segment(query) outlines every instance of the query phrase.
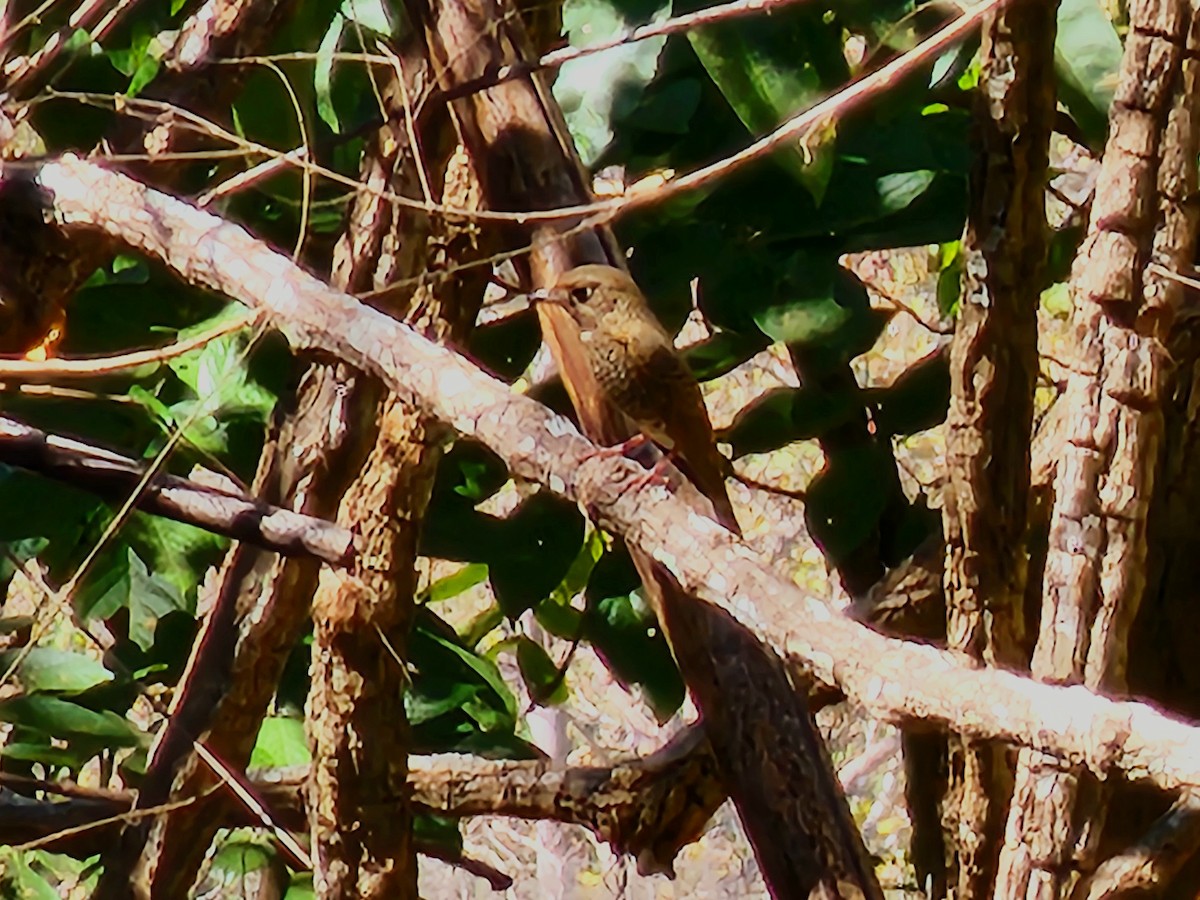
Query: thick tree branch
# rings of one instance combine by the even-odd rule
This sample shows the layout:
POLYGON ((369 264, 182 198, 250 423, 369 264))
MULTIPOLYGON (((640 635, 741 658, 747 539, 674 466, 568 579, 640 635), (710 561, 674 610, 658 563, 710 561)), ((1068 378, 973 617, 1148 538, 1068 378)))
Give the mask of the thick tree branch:
MULTIPOLYGON (((607 766, 556 768, 543 761, 493 761, 446 755, 414 761, 408 779, 412 803, 426 811, 454 818, 489 815, 556 821, 584 826, 619 852, 635 857, 643 874, 669 872, 678 850, 698 839, 725 796, 710 747, 699 728, 688 729, 650 756, 607 766)), ((118 823, 105 821, 131 811, 135 792, 86 789, 0 774, 0 783, 9 789, 0 792, 0 844, 14 845, 37 841, 46 849, 85 858, 111 844, 118 823), (66 801, 34 800, 25 795, 39 793, 64 796, 66 801)), ((262 773, 251 784, 283 826, 303 831, 308 819, 310 770, 306 768, 262 773)), ((226 827, 261 824, 238 807, 225 805, 221 822, 226 827)), ((397 802, 384 793, 377 799, 385 813, 397 802)))
POLYGON ((273 506, 246 495, 208 486, 186 478, 160 473, 139 489, 145 473, 141 464, 103 449, 57 435, 50 434, 5 417, 0 417, 0 461, 68 483, 105 497, 127 497, 137 491, 137 507, 143 511, 185 523, 288 556, 310 556, 338 568, 346 566, 356 554, 354 534, 347 529, 320 519, 273 506))
POLYGON ((974 669, 945 651, 886 638, 830 610, 827 605, 769 570, 751 549, 697 510, 702 500, 686 483, 675 490, 648 482, 637 463, 598 454, 569 421, 509 389, 461 357, 320 282, 239 228, 123 176, 70 156, 41 168, 39 179, 62 226, 97 228, 166 263, 184 278, 265 310, 297 348, 320 347, 378 375, 392 388, 466 436, 476 438, 500 454, 515 475, 543 483, 554 492, 583 504, 600 524, 643 548, 690 593, 735 617, 760 640, 789 655, 819 679, 838 686, 875 717, 892 721, 924 719, 972 737, 1001 739, 1086 767, 1101 778, 1114 773, 1167 790, 1200 786, 1200 729, 1162 714, 1144 703, 1112 701, 1081 686, 1056 687, 1003 671, 974 669))

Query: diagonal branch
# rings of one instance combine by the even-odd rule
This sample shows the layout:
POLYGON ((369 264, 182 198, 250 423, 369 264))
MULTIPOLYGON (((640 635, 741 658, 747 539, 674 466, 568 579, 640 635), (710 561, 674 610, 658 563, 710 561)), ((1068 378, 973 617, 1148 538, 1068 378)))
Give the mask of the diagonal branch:
POLYGON ((1200 730, 1137 702, 1111 700, 1081 686, 1053 687, 1005 671, 973 669, 948 652, 883 637, 837 613, 775 573, 747 546, 697 510, 701 500, 686 484, 673 493, 660 484, 648 484, 638 464, 599 453, 567 420, 489 376, 463 358, 319 281, 238 227, 120 175, 70 156, 41 167, 39 180, 62 228, 97 228, 166 263, 185 279, 264 310, 297 348, 321 348, 379 376, 393 390, 413 400, 437 418, 500 453, 514 475, 544 483, 553 492, 583 504, 601 524, 645 550, 689 592, 734 617, 759 640, 794 658, 818 679, 836 685, 876 717, 890 721, 925 719, 971 737, 1005 740, 1089 769, 1100 778, 1114 773, 1167 790, 1200 786, 1200 730))
MULTIPOLYGON (((287 556, 307 555, 339 568, 347 565, 356 553, 354 536, 349 530, 317 518, 276 507, 249 496, 198 483, 189 479, 159 472, 141 490, 136 504, 141 510, 195 526, 287 556)), ((5 417, 0 417, 0 461, 71 484, 106 497, 127 498, 142 482, 145 469, 134 460, 64 437, 47 433, 5 417)))

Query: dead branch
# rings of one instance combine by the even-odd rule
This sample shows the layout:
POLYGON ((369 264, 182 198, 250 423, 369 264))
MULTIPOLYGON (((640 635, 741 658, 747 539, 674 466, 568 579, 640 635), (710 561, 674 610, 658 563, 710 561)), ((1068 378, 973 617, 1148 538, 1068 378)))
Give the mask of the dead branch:
POLYGON ((21 384, 35 384, 77 378, 89 378, 145 366, 158 365, 168 360, 203 347, 215 339, 254 324, 255 315, 242 315, 219 325, 199 335, 159 348, 121 354, 109 357, 74 359, 57 358, 46 360, 0 359, 0 379, 12 379, 21 384))
MULTIPOLYGON (((557 768, 543 761, 489 761, 471 757, 445 755, 414 761, 408 781, 412 802, 427 812, 453 818, 492 815, 583 825, 618 852, 634 856, 643 874, 671 872, 677 851, 698 839, 725 797, 711 749, 700 728, 690 728, 646 758, 629 760, 610 766, 557 768)), ((44 849, 85 858, 101 851, 113 840, 118 818, 132 809, 136 792, 80 788, 0 773, 0 844, 19 845, 37 841, 44 849), (33 799, 32 794, 65 796, 68 800, 33 799)), ((309 818, 308 768, 260 773, 250 783, 285 827, 303 831, 309 818)), ((236 807, 226 806, 221 821, 225 827, 258 826, 262 823, 236 807)), ((395 797, 383 792, 373 804, 384 813, 395 810, 395 797)), ((437 856, 424 846, 419 852, 437 856)))
MULTIPOLYGON (((89 796, 56 801, 29 798, 19 791, 20 785, 5 774, 0 780, 18 787, 0 788, 0 843, 10 847, 36 847, 81 858, 97 855, 117 838, 122 819, 130 814, 134 799, 134 791, 88 791, 89 796)), ((485 879, 494 890, 504 890, 511 886, 512 879, 483 862, 435 843, 416 839, 416 850, 423 855, 441 860, 485 879)), ((250 826, 260 823, 241 818, 231 817, 225 821, 229 827, 250 826)), ((289 788, 298 809, 303 792, 300 786, 294 785, 289 788)), ((59 793, 60 786, 46 783, 35 788, 49 794, 59 793)), ((182 808, 191 808, 191 803, 185 803, 182 808)), ((263 787, 276 788, 272 783, 263 787)), ((73 792, 68 785, 67 795, 73 792)))
MULTIPOLYGON (((337 567, 347 566, 356 554, 355 537, 349 530, 326 521, 273 506, 245 494, 222 489, 177 476, 159 473, 142 487, 135 504, 143 511, 192 525, 287 556, 310 556, 337 567)), ((5 417, 0 417, 0 460, 107 497, 125 498, 134 493, 144 479, 144 466, 116 453, 54 434, 50 434, 5 417)))
POLYGON ((1004 740, 1086 768, 1101 778, 1114 773, 1167 790, 1200 786, 1200 730, 1139 702, 1111 700, 1082 686, 1054 687, 1004 671, 974 669, 945 651, 886 638, 840 615, 769 570, 751 550, 694 508, 701 501, 686 484, 673 492, 661 484, 648 484, 636 462, 603 456, 568 421, 490 377, 464 359, 317 280, 236 226, 105 169, 69 156, 40 168, 39 180, 62 228, 97 228, 166 263, 182 277, 264 310, 297 348, 320 347, 380 376, 387 384, 463 434, 481 441, 505 459, 514 475, 537 481, 590 510, 597 522, 643 548, 689 592, 737 618, 758 639, 790 655, 816 678, 839 687, 875 717, 890 721, 927 720, 971 737, 1004 740))

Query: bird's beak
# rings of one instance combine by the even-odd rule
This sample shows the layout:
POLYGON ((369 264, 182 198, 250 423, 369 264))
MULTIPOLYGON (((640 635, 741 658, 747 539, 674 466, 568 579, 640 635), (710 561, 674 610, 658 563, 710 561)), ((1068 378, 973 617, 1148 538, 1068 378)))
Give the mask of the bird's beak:
POLYGON ((559 305, 565 305, 565 299, 562 293, 552 288, 541 288, 536 290, 529 292, 527 296, 530 304, 545 303, 549 303, 559 305))

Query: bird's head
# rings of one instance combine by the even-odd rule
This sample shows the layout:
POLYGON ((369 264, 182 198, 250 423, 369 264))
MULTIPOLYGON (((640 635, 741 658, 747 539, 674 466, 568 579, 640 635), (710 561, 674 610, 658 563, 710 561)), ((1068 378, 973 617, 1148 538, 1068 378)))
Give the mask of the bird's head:
POLYGON ((624 317, 642 301, 639 289, 634 281, 623 271, 611 266, 590 264, 571 269, 561 275, 541 299, 561 306, 569 313, 582 330, 592 330, 603 326, 608 317, 624 317))

